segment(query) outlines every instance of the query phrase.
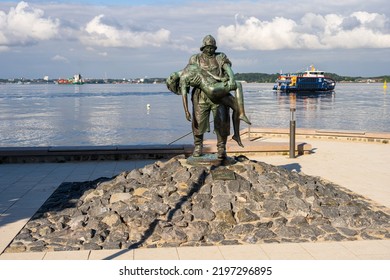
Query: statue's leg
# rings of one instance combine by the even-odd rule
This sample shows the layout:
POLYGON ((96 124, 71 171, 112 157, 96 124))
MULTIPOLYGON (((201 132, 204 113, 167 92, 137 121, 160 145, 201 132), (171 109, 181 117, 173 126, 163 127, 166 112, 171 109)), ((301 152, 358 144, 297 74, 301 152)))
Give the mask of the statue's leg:
POLYGON ((231 138, 237 142, 239 146, 244 147, 244 146, 242 143, 240 135, 240 119, 239 115, 237 111, 233 111, 232 117, 233 123, 233 128, 234 134, 231 138))
POLYGON ((195 146, 193 154, 194 157, 198 157, 202 155, 203 151, 203 143, 204 133, 209 130, 209 119, 210 109, 208 105, 204 102, 201 91, 195 91, 192 97, 193 107, 192 126, 194 141, 194 146, 195 146))
POLYGON ((230 94, 229 95, 225 97, 221 100, 222 104, 223 104, 230 107, 233 111, 232 117, 234 134, 231 138, 237 142, 239 146, 244 147, 241 140, 240 135, 240 119, 241 121, 240 115, 240 111, 238 107, 237 100, 236 102, 237 99, 230 94))
POLYGON ((243 92, 242 85, 240 82, 236 82, 237 86, 236 93, 235 91, 237 105, 238 105, 239 114, 239 118, 248 124, 251 125, 251 123, 245 113, 244 106, 243 92))
POLYGON ((197 91, 194 95, 192 101, 193 99, 193 129, 194 135, 201 135, 205 133, 206 132, 210 132, 209 115, 210 117, 211 105, 208 103, 210 102, 207 97, 203 92, 199 92, 197 91))
POLYGON ((226 152, 226 148, 227 136, 225 136, 221 135, 219 131, 216 131, 217 139, 217 155, 218 159, 225 159, 227 155, 226 152))
POLYGON ((226 158, 226 145, 228 136, 230 133, 230 120, 229 107, 226 106, 222 104, 218 105, 216 104, 212 106, 213 110, 212 109, 214 116, 214 128, 217 138, 217 154, 218 158, 222 160, 226 158))
POLYGON ((200 157, 202 155, 203 145, 203 134, 201 135, 194 135, 194 143, 195 147, 193 152, 193 156, 196 157, 200 157))

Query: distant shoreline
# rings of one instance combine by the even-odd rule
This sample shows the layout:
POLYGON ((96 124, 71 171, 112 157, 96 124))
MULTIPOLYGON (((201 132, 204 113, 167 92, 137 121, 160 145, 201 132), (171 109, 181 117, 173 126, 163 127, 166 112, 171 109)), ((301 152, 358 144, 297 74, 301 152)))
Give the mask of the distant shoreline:
MULTIPOLYGON (((83 83, 86 84, 164 84, 166 80, 166 77, 156 77, 154 78, 83 78, 83 83)), ((390 75, 386 75, 371 77, 364 77, 358 76, 354 77, 348 76, 340 76, 334 73, 325 73, 325 76, 334 79, 338 83, 384 83, 384 81, 390 81, 390 75)), ((276 73, 275 74, 259 73, 236 73, 235 76, 236 80, 245 83, 274 83, 280 74, 276 73)), ((0 78, 0 84, 56 84, 61 79, 50 79, 46 76, 45 78, 31 78, 33 79, 25 78, 0 78)))
MULTIPOLYGON (((82 84, 60 84, 53 80, 43 82, 39 80, 31 80, 12 82, 10 81, 4 82, 0 80, 0 85, 6 85, 4 84, 13 85, 42 85, 46 84, 51 85, 57 85, 66 87, 69 86, 82 86, 82 84)), ((154 82, 121 82, 117 81, 99 82, 95 82, 85 81, 83 84, 90 85, 99 85, 99 84, 103 85, 108 84, 132 84, 136 85, 143 84, 165 84, 165 79, 164 81, 154 82)), ((384 84, 385 79, 381 80, 375 80, 366 81, 368 80, 350 81, 336 81, 337 83, 342 84, 384 84)), ((243 80, 237 80, 240 82, 246 84, 271 84, 275 82, 267 82, 269 81, 261 82, 250 82, 243 80)), ((390 78, 387 80, 385 80, 390 82, 390 78)))

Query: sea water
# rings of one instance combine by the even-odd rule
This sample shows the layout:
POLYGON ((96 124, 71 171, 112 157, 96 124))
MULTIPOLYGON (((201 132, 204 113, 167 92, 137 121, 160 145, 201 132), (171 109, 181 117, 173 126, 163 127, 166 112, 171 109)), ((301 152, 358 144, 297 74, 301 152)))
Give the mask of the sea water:
MULTIPOLYGON (((180 138, 176 143, 192 143, 191 124, 185 119, 181 96, 170 93, 164 84, 102 84, 66 85, 44 84, 0 84, 0 147, 55 146, 159 144, 169 144, 180 138)), ((306 128, 379 132, 390 132, 390 93, 383 89, 383 85, 378 83, 366 84, 337 84, 335 92, 315 94, 292 95, 273 91, 272 84, 243 83, 246 112, 255 127, 288 128, 290 119, 290 106, 296 106, 296 128, 306 128)), ((205 138, 215 138, 211 131, 205 138)), ((241 128, 247 128, 246 124, 242 122, 241 128)))

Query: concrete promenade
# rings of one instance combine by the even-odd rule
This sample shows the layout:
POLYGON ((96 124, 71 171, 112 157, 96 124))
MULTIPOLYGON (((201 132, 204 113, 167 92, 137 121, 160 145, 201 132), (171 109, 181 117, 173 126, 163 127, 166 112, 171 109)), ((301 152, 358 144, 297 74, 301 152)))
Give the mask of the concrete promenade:
MULTIPOLYGON (((296 260, 380 260, 390 260, 390 240, 368 240, 341 242, 300 243, 268 244, 227 246, 189 247, 123 250, 76 251, 66 252, 11 253, 3 253, 6 247, 45 201, 62 182, 86 181, 102 177, 111 177, 123 171, 141 167, 155 160, 128 160, 126 161, 97 161, 49 163, 0 164, 0 260, 87 260, 110 259, 143 260, 193 260, 197 259, 210 260, 254 259, 275 260, 289 259, 296 260)), ((298 138, 297 141, 307 141, 312 147, 314 153, 293 158, 283 155, 266 156, 262 155, 249 155, 250 159, 261 161, 314 176, 320 176, 366 197, 379 205, 383 205, 385 211, 390 214, 390 144, 312 139, 307 140, 298 138)), ((273 142, 284 142, 289 141, 280 137, 276 139, 271 137, 262 138, 256 141, 273 142)))

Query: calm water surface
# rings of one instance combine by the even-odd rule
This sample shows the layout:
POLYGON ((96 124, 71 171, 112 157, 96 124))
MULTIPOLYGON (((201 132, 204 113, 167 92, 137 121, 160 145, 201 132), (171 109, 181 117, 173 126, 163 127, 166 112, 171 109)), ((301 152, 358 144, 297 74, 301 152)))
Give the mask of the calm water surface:
MULTIPOLYGON (((169 92, 164 85, 136 85, 132 84, 118 85, 28 85, 0 84, 0 147, 21 146, 53 146, 155 144, 167 144, 192 131, 191 125, 185 118, 180 97, 169 92)), ((296 116, 298 128, 334 129, 382 132, 390 132, 390 92, 385 92, 381 84, 337 84, 335 92, 313 96, 309 95, 296 96, 296 116)), ((255 127, 288 127, 290 118, 290 96, 272 91, 272 84, 244 84, 246 111, 255 127)), ((192 143, 192 134, 175 143, 192 143)), ((210 132, 207 138, 216 138, 210 132)), ((242 128, 247 126, 243 123, 242 128)))

